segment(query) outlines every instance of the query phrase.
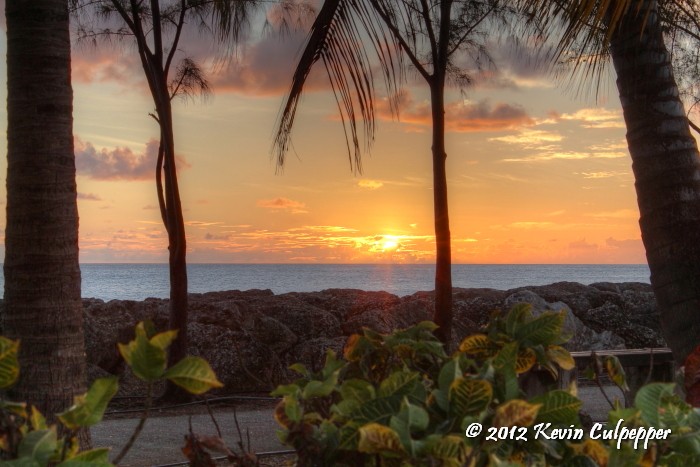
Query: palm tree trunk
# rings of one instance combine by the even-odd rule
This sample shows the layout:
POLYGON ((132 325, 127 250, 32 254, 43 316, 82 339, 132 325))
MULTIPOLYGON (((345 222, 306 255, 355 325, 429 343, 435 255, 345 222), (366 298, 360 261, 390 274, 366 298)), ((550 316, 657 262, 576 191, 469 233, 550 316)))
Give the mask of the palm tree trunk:
POLYGON ((617 85, 626 123, 628 147, 632 158, 640 216, 640 226, 651 275, 651 281, 660 311, 663 334, 677 361, 681 363, 700 341, 700 157, 696 143, 691 134, 686 116, 673 75, 670 56, 664 44, 655 1, 646 0, 644 6, 652 8, 645 25, 645 13, 637 14, 632 7, 611 39, 611 52, 617 76, 617 85))
POLYGON ((9 337, 21 340, 20 355, 21 377, 15 389, 16 397, 36 406, 49 417, 72 404, 73 397, 85 391, 85 360, 80 270, 78 260, 78 220, 73 135, 69 18, 66 0, 7 0, 6 9, 8 48, 7 52, 8 84, 8 127, 7 218, 4 267, 5 285, 4 333, 9 337))
POLYGON ((449 223, 446 168, 445 131, 444 98, 444 77, 440 79, 440 74, 436 73, 433 80, 429 83, 431 91, 432 123, 433 191, 434 197, 434 220, 436 243, 435 307, 433 320, 439 327, 435 335, 443 342, 448 344, 451 338, 452 318, 452 289, 451 266, 451 239, 449 223))

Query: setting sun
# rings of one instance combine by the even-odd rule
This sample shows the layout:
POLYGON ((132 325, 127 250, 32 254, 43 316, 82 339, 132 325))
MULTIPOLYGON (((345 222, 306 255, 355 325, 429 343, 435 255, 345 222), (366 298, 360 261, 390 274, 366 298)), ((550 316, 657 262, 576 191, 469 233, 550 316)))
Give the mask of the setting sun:
POLYGON ((399 245, 397 241, 391 240, 386 240, 383 242, 382 249, 385 251, 392 250, 396 249, 399 245))

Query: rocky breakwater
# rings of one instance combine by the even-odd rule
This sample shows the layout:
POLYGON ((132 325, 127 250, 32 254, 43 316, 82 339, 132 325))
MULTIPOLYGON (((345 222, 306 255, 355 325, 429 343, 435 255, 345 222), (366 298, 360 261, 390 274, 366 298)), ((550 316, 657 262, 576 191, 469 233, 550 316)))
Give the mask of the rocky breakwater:
MULTIPOLYGON (((347 289, 330 289, 319 292, 275 294, 268 290, 230 291, 190 295, 190 353, 207 359, 225 386, 220 392, 265 391, 296 377, 287 367, 294 362, 301 362, 313 369, 322 366, 327 348, 341 353, 347 337, 366 326, 382 332, 404 327, 429 319, 433 312, 432 292, 420 292, 401 298, 385 292, 370 292, 347 289)), ((454 325, 453 344, 457 345, 464 336, 475 332, 486 323, 494 310, 504 310, 519 302, 531 303, 536 314, 550 310, 565 310, 567 314, 566 328, 574 336, 567 346, 571 350, 659 347, 665 345, 660 335, 655 301, 650 285, 638 283, 599 283, 588 286, 576 283, 563 282, 545 286, 524 287, 505 291, 490 289, 454 289, 454 325)), ((123 373, 125 369, 117 350, 116 342, 125 342, 133 338, 133 327, 139 320, 150 319, 161 329, 167 328, 168 300, 152 299, 140 301, 84 299, 87 356, 90 377, 123 373)), ((135 388, 127 375, 124 389, 135 388)))

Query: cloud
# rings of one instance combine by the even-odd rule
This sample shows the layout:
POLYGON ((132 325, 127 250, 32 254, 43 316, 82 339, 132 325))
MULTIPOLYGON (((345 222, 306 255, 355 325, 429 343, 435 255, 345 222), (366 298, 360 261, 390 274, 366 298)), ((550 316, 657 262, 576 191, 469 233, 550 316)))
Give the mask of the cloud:
MULTIPOLYGON (((282 95, 289 91, 294 71, 307 36, 305 32, 293 31, 281 38, 276 34, 267 34, 257 42, 242 51, 239 58, 210 74, 210 81, 215 92, 229 92, 268 96, 282 95)), ((319 90, 330 90, 328 79, 320 60, 313 68, 305 83, 304 92, 319 90)))
POLYGON ((358 181, 358 185, 359 187, 368 189, 373 190, 380 188, 385 185, 382 181, 376 180, 363 179, 363 180, 358 181))
POLYGON ((138 56, 131 48, 120 50, 108 44, 100 43, 97 47, 85 46, 76 48, 72 55, 71 66, 72 78, 74 82, 82 84, 113 82, 118 83, 130 88, 137 86, 146 90, 146 83, 138 56))
POLYGON ((641 239, 633 239, 617 240, 612 237, 610 237, 605 240, 607 246, 612 248, 629 250, 642 251, 643 253, 644 249, 643 244, 641 239))
POLYGON ((502 159, 502 162, 543 162, 555 160, 573 160, 596 159, 602 158, 605 159, 626 157, 624 153, 592 153, 573 151, 564 151, 560 152, 556 151, 552 151, 524 157, 520 158, 512 158, 502 159))
MULTIPOLYGON (((487 132, 500 131, 533 125, 536 123, 521 106, 501 102, 494 104, 490 103, 486 98, 477 102, 467 101, 452 102, 445 105, 445 118, 448 131, 457 132, 487 132)), ((416 126, 432 126, 431 103, 427 101, 415 102, 409 91, 403 91, 399 97, 399 122, 416 126)), ((387 98, 378 104, 378 116, 386 120, 394 119, 387 98)))
POLYGON ((597 244, 586 242, 585 238, 580 240, 572 242, 568 245, 570 249, 591 251, 598 250, 599 246, 597 244))
POLYGON ((628 175, 628 172, 610 171, 602 171, 598 172, 577 172, 574 174, 580 175, 586 179, 604 179, 622 176, 628 175))
MULTIPOLYGON (((156 165, 159 142, 153 138, 147 142, 143 153, 137 154, 127 147, 117 147, 111 150, 104 148, 98 151, 90 142, 84 142, 76 136, 75 145, 76 167, 78 174, 97 180, 153 180, 156 165)), ((184 158, 176 156, 178 170, 191 167, 184 158)))
POLYGON ((541 222, 525 221, 523 222, 515 222, 510 224, 509 226, 515 228, 523 229, 542 228, 547 228, 556 225, 552 222, 541 222))
POLYGON ((581 122, 581 126, 585 128, 603 129, 610 128, 625 128, 625 124, 621 114, 620 110, 613 110, 602 108, 584 108, 572 113, 566 113, 558 116, 559 119, 563 120, 576 121, 581 122))
POLYGON ((588 216, 596 218, 613 219, 637 219, 639 216, 639 211, 632 209, 619 209, 621 210, 599 212, 586 214, 588 216))
POLYGON ((84 193, 78 192, 77 197, 78 200, 95 201, 101 201, 102 199, 101 197, 95 194, 91 193, 84 193))
POLYGON ((528 146, 540 145, 542 143, 560 142, 565 138, 557 133, 548 131, 528 129, 521 131, 515 135, 508 135, 489 139, 489 141, 498 141, 510 144, 522 144, 528 146))
POLYGON ((303 214, 308 212, 304 203, 285 198, 279 197, 274 199, 264 200, 258 200, 256 204, 257 206, 275 211, 287 211, 293 214, 303 214))

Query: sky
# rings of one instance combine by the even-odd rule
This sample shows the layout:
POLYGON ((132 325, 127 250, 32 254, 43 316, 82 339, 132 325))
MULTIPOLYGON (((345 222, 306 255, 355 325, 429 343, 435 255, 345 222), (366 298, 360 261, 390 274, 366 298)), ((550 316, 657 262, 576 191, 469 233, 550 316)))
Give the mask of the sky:
MULTIPOLYGON (((214 91, 208 99, 174 100, 175 141, 190 263, 430 263, 434 261, 430 108, 425 85, 410 71, 402 88, 398 121, 389 111, 380 85, 377 105, 378 127, 371 153, 363 155, 362 174, 352 171, 336 106, 321 64, 310 77, 309 87, 298 110, 293 137, 294 148, 281 170, 271 153, 275 127, 304 38, 303 31, 280 36, 254 27, 226 62, 208 37, 189 30, 178 56, 190 55, 202 63, 214 91)), ((447 94, 447 164, 453 263, 644 263, 634 185, 620 107, 611 73, 604 75, 601 93, 578 92, 528 59, 528 50, 516 49, 507 37, 492 44, 495 66, 473 73, 474 83, 463 90, 451 85, 447 94)), ((150 116, 153 106, 132 44, 73 44, 74 127, 80 221, 80 260, 84 263, 167 263, 167 240, 157 207, 154 173, 158 128, 150 116)), ((1 98, 6 99, 6 66, 0 64, 1 98)), ((0 148, 0 174, 6 174, 6 147, 0 148)), ((0 38, 0 54, 6 54, 6 38, 0 38)), ((6 129, 6 113, 2 110, 0 125, 6 129)))

